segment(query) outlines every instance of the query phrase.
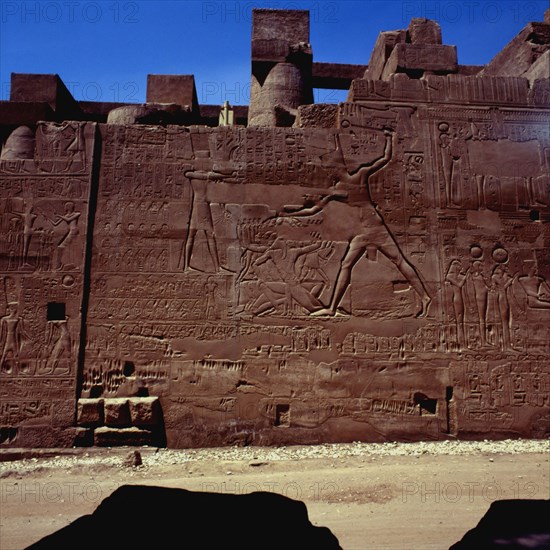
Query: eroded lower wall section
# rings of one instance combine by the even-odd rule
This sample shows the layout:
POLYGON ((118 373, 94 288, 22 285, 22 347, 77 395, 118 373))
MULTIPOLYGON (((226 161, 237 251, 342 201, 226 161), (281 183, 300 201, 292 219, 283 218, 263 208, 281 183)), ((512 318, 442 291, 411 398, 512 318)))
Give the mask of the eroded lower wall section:
POLYGON ((476 106, 462 107, 362 102, 338 107, 338 129, 235 128, 104 126, 92 256, 90 299, 81 396, 97 413, 97 421, 79 421, 98 443, 132 433, 154 442, 160 432, 173 447, 227 444, 259 444, 458 437, 544 436, 548 431, 550 330, 549 181, 550 144, 547 111, 476 106), (126 413, 107 416, 106 407, 124 407, 158 396, 156 430, 126 413))
POLYGON ((17 129, 10 142, 14 155, 4 155, 0 163, 0 444, 15 446, 72 446, 78 439, 78 432, 75 428, 78 359, 80 347, 86 240, 89 211, 95 124, 67 122, 62 124, 39 123, 35 133, 28 128, 17 129), (21 143, 28 145, 28 154, 21 154, 21 143))

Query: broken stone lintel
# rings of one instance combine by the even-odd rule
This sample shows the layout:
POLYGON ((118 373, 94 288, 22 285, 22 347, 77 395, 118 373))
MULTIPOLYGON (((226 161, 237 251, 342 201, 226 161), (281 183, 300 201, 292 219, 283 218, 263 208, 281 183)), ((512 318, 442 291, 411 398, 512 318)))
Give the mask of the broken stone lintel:
POLYGON ((335 89, 348 90, 353 80, 357 78, 361 78, 367 69, 367 65, 348 64, 330 63, 314 62, 312 68, 312 87, 322 89, 335 89))

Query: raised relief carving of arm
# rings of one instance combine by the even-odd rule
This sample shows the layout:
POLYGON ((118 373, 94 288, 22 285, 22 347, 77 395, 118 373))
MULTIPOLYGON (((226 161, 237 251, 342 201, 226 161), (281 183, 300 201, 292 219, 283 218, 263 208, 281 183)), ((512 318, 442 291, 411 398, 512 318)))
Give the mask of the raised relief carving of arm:
POLYGON ((278 213, 276 217, 295 217, 293 216, 301 217, 314 215, 321 211, 324 205, 322 205, 320 201, 314 205, 310 207, 300 207, 296 210, 292 210, 293 206, 289 205, 283 206, 284 210, 278 213))
POLYGON ((247 244, 243 244, 242 247, 253 252, 262 253, 264 253, 269 247, 265 245, 253 244, 255 243, 251 243, 247 244))
POLYGON ((321 242, 317 242, 301 247, 299 247, 295 249, 296 253, 296 258, 305 254, 307 254, 315 251, 320 249, 323 243, 321 242))
POLYGON ((504 286, 504 289, 508 289, 518 278, 518 273, 516 273, 512 276, 511 277, 508 273, 504 286))
POLYGON ((218 181, 235 182, 238 180, 232 180, 231 178, 236 175, 236 171, 225 173, 214 170, 215 171, 212 171, 208 172, 208 179, 211 181, 218 181))
POLYGON ((322 211, 326 204, 332 200, 341 200, 347 198, 347 193, 340 191, 335 191, 317 199, 313 205, 309 206, 296 207, 292 205, 285 205, 282 212, 278 213, 277 217, 302 217, 314 215, 322 211))
POLYGON ((387 164, 388 164, 392 157, 393 151, 393 142, 395 134, 389 129, 384 129, 385 143, 383 156, 371 163, 363 164, 351 174, 355 174, 359 173, 362 176, 376 172, 387 164))
POLYGON ((5 325, 6 323, 3 316, 1 319, 0 317, 0 345, 2 345, 4 341, 4 333, 6 332, 5 325))
POLYGON ((184 172, 184 176, 189 179, 206 180, 208 179, 208 172, 200 171, 188 170, 184 172))
POLYGON ((271 255, 269 251, 268 251, 254 261, 254 265, 257 266, 259 266, 263 264, 268 261, 271 257, 271 255))

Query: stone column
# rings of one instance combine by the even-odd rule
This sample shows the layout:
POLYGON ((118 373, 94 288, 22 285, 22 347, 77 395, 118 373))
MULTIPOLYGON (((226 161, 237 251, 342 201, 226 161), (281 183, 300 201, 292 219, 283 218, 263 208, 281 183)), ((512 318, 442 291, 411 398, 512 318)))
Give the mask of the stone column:
POLYGON ((291 126, 296 116, 298 106, 314 102, 311 82, 312 68, 312 51, 309 42, 309 12, 297 10, 282 10, 254 9, 253 14, 252 47, 252 79, 248 126, 291 126))

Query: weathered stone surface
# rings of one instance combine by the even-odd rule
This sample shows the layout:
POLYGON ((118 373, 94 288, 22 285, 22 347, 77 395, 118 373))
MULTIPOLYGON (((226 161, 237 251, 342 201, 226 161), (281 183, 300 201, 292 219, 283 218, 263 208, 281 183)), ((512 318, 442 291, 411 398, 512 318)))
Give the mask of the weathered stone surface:
POLYGON ((442 44, 442 40, 441 29, 438 23, 435 21, 424 18, 413 18, 409 25, 407 34, 408 42, 415 44, 442 44))
POLYGON ((455 73, 458 69, 456 48, 453 46, 448 46, 428 44, 397 44, 393 49, 391 54, 383 70, 381 78, 386 81, 392 74, 403 72, 415 75, 419 70, 423 73, 437 73, 442 74, 455 73))
POLYGON ((102 425, 104 421, 104 400, 95 398, 80 398, 77 403, 77 424, 80 426, 88 426, 93 427, 102 425))
POLYGON ((19 102, 47 103, 56 114, 56 119, 60 120, 67 119, 78 119, 81 114, 81 109, 63 82, 57 74, 32 74, 12 73, 11 77, 10 92, 10 101, 19 102))
POLYGON ((181 106, 174 104, 159 104, 152 103, 143 105, 129 105, 118 107, 109 112, 107 119, 108 124, 128 125, 131 124, 161 124, 172 123, 176 117, 180 116, 182 112, 181 106))
MULTIPOLYGON (((534 90, 536 86, 544 87, 544 80, 530 89, 528 78, 518 77, 487 77, 455 75, 426 75, 423 79, 410 78, 405 74, 391 74, 389 81, 357 79, 353 81, 348 97, 348 101, 357 102, 378 101, 382 99, 397 101, 406 100, 420 102, 439 103, 447 101, 465 104, 513 106, 521 106, 528 107, 532 105, 534 100, 534 90)), ((539 97, 537 105, 542 107, 548 105, 548 101, 539 97)))
MULTIPOLYGON (((548 432, 550 377, 547 366, 550 353, 550 165, 550 79, 538 78, 541 61, 535 60, 521 76, 428 73, 459 71, 452 46, 407 42, 405 30, 381 38, 365 79, 354 79, 346 102, 333 106, 310 104, 311 55, 303 27, 270 35, 269 14, 261 17, 255 40, 288 40, 288 53, 283 61, 253 60, 254 96, 246 128, 246 108, 234 109, 239 126, 174 124, 133 116, 125 124, 32 122, 16 148, 8 137, 22 124, 2 123, 3 152, 0 164, 0 431, 4 446, 74 444, 77 422, 94 427, 95 444, 164 443, 173 446, 276 444, 460 437, 543 436, 548 432), (91 403, 104 399, 104 427, 91 403)), ((217 125, 219 108, 204 108, 203 121, 217 125)), ((106 117, 108 104, 86 109, 91 117, 106 117)))
POLYGON ((550 24, 547 22, 542 23, 534 22, 529 24, 496 55, 491 62, 486 65, 480 73, 481 76, 497 75, 504 76, 523 76, 531 67, 536 60, 546 51, 550 50, 550 24))
POLYGON ((252 74, 248 126, 291 126, 295 119, 297 106, 312 103, 312 53, 309 41, 309 11, 254 9, 252 25, 252 74))
POLYGON ((539 56, 524 74, 523 72, 523 76, 528 79, 531 85, 532 86, 537 79, 550 79, 550 48, 543 53, 540 57, 539 56))
POLYGON ((147 103, 168 104, 176 104, 186 108, 194 114, 198 114, 199 108, 195 83, 194 75, 158 75, 154 74, 147 77, 147 103))
POLYGON ((54 120, 54 112, 51 108, 48 103, 42 102, 28 102, 0 101, 0 129, 2 137, 2 143, 4 143, 8 134, 12 131, 14 127, 21 126, 35 126, 38 121, 54 120))
POLYGON ((283 40, 289 44, 296 44, 302 42, 309 43, 310 25, 310 12, 305 10, 253 9, 252 40, 283 40))
MULTIPOLYGON (((270 71, 262 85, 257 78, 253 77, 251 88, 251 106, 249 112, 249 124, 256 126, 278 126, 276 109, 282 110, 296 114, 296 109, 306 102, 304 91, 308 84, 301 69, 292 63, 277 63, 270 71), (255 101, 252 103, 252 96, 255 101)), ((290 124, 282 124, 286 126, 293 125, 291 120, 290 124)))
POLYGON ((118 427, 116 428, 126 427, 131 425, 131 420, 129 404, 129 400, 126 398, 108 398, 104 400, 104 417, 105 425, 109 427, 118 427))
POLYGON ((379 34, 369 61, 364 77, 366 79, 373 80, 377 80, 381 78, 384 71, 384 68, 396 44, 405 43, 407 38, 407 32, 404 30, 399 30, 395 31, 384 31, 379 34))
POLYGON ((538 79, 534 81, 531 89, 529 98, 531 104, 537 107, 542 108, 546 108, 550 103, 550 78, 546 78, 544 79, 538 79))
POLYGON ((104 447, 127 445, 140 446, 152 445, 155 441, 153 435, 149 430, 141 429, 135 427, 125 428, 100 427, 94 430, 94 445, 104 447))
POLYGON ((134 397, 128 399, 131 423, 134 426, 140 427, 145 426, 156 426, 159 422, 159 418, 160 410, 158 397, 134 397))
POLYGON ((34 159, 35 139, 34 133, 28 126, 18 126, 9 136, 1 150, 0 160, 34 159))
POLYGON ((298 109, 298 115, 295 126, 301 128, 311 127, 324 128, 333 128, 336 126, 337 114, 338 110, 337 105, 331 104, 316 104, 314 105, 310 105, 300 106, 298 109))
MULTIPOLYGON (((30 144, 24 155, 0 159, 0 426, 18 429, 17 438, 11 444, 21 446, 54 446, 72 445, 76 408, 77 365, 80 347, 81 312, 84 289, 85 252, 96 125, 84 122, 38 123, 32 128, 35 140, 32 156, 30 144)), ((3 151, 9 148, 9 138, 3 151)))

